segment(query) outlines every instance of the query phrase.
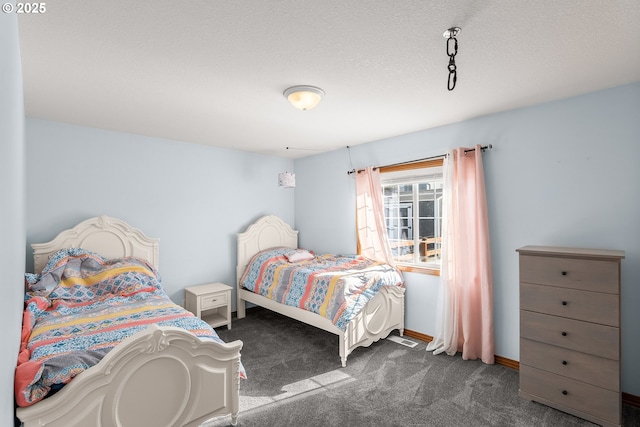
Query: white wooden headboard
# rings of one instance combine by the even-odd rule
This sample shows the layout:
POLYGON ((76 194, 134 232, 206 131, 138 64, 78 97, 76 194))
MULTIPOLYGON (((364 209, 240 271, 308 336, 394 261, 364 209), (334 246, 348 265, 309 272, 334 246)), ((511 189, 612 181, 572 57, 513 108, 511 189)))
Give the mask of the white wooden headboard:
POLYGON ((157 269, 158 265, 158 255, 159 239, 147 237, 143 232, 130 226, 125 222, 117 218, 106 216, 100 216, 85 220, 72 228, 61 232, 51 241, 44 243, 36 243, 32 244, 34 260, 34 272, 39 273, 46 264, 50 256, 60 249, 69 248, 81 248, 95 252, 107 258, 117 258, 131 256, 142 258, 148 261, 157 269))
POLYGON ((257 253, 268 248, 281 246, 294 248, 298 248, 298 231, 293 229, 280 218, 273 215, 263 216, 247 228, 246 231, 237 235, 237 271, 238 279, 253 256, 257 253))

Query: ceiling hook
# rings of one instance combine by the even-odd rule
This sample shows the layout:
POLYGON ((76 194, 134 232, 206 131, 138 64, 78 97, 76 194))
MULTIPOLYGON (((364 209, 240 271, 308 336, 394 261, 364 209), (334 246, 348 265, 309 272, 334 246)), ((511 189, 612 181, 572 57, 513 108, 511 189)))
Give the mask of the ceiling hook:
POLYGON ((457 35, 461 30, 461 28, 459 27, 451 27, 444 32, 443 35, 444 38, 451 38, 457 36, 457 35))

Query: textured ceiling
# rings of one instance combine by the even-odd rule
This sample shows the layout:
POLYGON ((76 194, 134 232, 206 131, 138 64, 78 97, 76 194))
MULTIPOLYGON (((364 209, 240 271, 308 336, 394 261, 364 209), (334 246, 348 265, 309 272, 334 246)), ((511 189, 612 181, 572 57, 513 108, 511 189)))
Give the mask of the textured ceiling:
POLYGON ((640 80, 640 0, 465 0, 437 1, 413 0, 268 0, 226 1, 111 0, 107 1, 57 0, 46 3, 47 11, 40 15, 19 15, 26 116, 293 158, 425 129, 501 111, 572 96, 640 80), (288 86, 304 84, 319 86, 327 93, 319 106, 311 111, 295 110, 281 94, 288 86), (443 32, 452 26, 459 26, 458 82, 454 91, 447 91, 448 60, 443 32))

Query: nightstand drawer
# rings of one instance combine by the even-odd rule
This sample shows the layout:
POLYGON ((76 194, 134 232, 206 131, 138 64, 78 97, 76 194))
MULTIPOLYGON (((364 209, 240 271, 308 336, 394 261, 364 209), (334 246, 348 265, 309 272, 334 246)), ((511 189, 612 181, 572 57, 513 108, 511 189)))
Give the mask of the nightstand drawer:
POLYGON ((568 408, 588 414, 617 425, 621 424, 621 416, 620 412, 621 398, 620 393, 605 389, 550 373, 520 364, 520 391, 558 405, 559 409, 568 408))
POLYGON ((596 356, 526 339, 522 339, 520 343, 520 363, 526 365, 540 369, 611 390, 616 391, 620 389, 619 361, 596 356))
POLYGON ((620 341, 618 328, 560 317, 521 310, 520 314, 521 326, 521 337, 595 355, 612 359, 619 360, 620 341))
POLYGON ((205 310, 222 306, 227 304, 227 295, 225 294, 218 293, 216 294, 204 295, 200 296, 201 301, 200 302, 200 306, 201 310, 205 310))
POLYGON ((522 283, 520 287, 520 305, 521 309, 597 323, 612 326, 619 326, 619 300, 618 295, 557 287, 522 283))
POLYGON ((556 286, 615 294, 619 294, 619 262, 584 259, 577 259, 558 257, 533 256, 520 254, 520 281, 529 283, 556 286))

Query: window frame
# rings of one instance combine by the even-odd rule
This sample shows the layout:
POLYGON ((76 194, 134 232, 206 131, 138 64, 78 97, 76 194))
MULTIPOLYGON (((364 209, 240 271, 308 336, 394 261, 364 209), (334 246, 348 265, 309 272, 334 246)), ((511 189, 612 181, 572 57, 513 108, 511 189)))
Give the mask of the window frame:
MULTIPOLYGON (((385 173, 431 168, 436 167, 440 167, 444 165, 444 157, 437 158, 421 161, 410 163, 386 166, 380 167, 378 168, 381 175, 385 173)), ((404 264, 397 264, 396 267, 401 271, 417 273, 440 276, 441 266, 437 267, 433 266, 423 266, 414 264, 410 265, 404 264)))

